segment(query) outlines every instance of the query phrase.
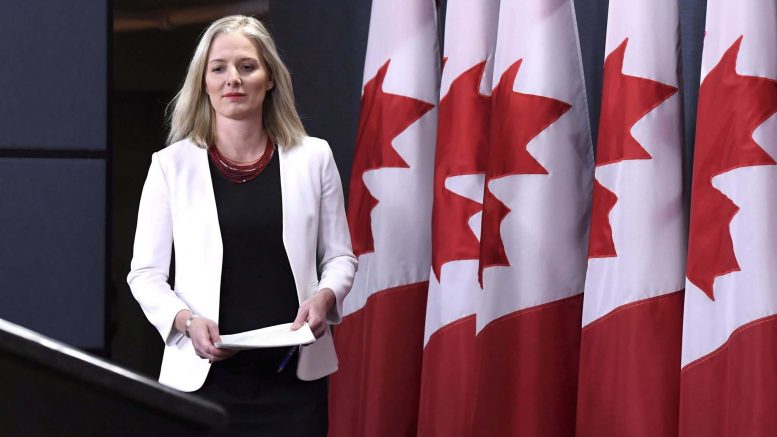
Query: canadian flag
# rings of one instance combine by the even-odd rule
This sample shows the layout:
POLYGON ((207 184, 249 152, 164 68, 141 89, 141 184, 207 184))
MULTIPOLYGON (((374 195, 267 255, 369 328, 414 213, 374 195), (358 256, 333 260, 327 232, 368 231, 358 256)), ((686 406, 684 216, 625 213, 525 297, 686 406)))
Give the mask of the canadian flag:
POLYGON ((777 425, 777 415, 773 413, 777 392, 777 118, 777 4, 774 0, 709 0, 707 4, 706 32, 702 60, 702 78, 699 94, 690 219, 686 291, 683 333, 680 408, 680 436, 773 436, 777 425))
POLYGON ((561 436, 574 435, 580 329, 593 169, 593 157, 573 1, 501 0, 493 80, 489 149, 481 226, 480 272, 483 288, 476 319, 479 365, 473 435, 561 436))
POLYGON ((677 436, 686 235, 682 191, 682 156, 681 97, 679 93, 679 25, 677 0, 622 0, 609 3, 600 124, 598 135, 587 275, 585 285, 577 415, 577 436, 677 436))
POLYGON ((475 403, 476 373, 475 322, 476 302, 482 291, 478 282, 480 218, 482 209, 483 183, 488 151, 493 59, 499 8, 498 0, 469 1, 465 0, 450 0, 447 4, 445 29, 445 62, 441 82, 441 98, 439 103, 432 229, 432 266, 427 303, 418 434, 424 437, 438 436, 443 437, 470 436, 475 403))
POLYGON ((330 380, 330 436, 362 437, 414 435, 417 425, 424 324, 431 253, 431 213, 439 71, 439 53, 437 43, 436 5, 434 0, 373 0, 358 133, 351 177, 347 213, 354 251, 358 258, 359 264, 353 287, 344 303, 342 324, 335 328, 335 344, 340 360, 340 369, 330 380))

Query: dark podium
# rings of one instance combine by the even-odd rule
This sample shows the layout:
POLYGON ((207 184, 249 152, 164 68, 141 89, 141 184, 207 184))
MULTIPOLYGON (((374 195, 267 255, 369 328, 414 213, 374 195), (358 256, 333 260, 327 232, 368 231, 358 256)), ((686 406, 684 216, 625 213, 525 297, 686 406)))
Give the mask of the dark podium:
POLYGON ((219 406, 195 396, 180 392, 29 330, 0 319, 0 436, 15 436, 206 436, 225 429, 227 418, 225 411, 219 406))

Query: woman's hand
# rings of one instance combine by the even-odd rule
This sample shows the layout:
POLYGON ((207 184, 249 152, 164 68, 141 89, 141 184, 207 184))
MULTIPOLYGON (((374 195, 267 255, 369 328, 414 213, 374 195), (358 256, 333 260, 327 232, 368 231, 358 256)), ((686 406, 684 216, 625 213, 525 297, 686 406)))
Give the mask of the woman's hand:
POLYGON ((297 330, 306 322, 307 322, 316 338, 320 338, 328 328, 326 321, 326 315, 329 310, 334 304, 336 299, 333 291, 328 288, 324 288, 301 304, 296 318, 291 326, 291 330, 297 330))
MULTIPOLYGON (((219 332, 217 324, 213 321, 204 317, 199 316, 192 319, 190 324, 189 333, 196 354, 203 359, 207 359, 211 362, 221 361, 234 355, 238 351, 218 348, 213 344, 220 340, 219 332)), ((185 321, 192 313, 187 310, 179 312, 176 318, 176 327, 183 333, 185 329, 185 321)))

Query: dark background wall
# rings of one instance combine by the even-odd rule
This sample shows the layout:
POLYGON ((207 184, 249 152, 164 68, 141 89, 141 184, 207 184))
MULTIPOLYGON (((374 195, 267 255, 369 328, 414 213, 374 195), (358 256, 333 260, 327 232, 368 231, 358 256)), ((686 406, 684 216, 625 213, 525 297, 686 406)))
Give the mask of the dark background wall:
POLYGON ((0 317, 86 349, 101 350, 106 342, 105 322, 108 200, 106 189, 109 158, 108 123, 109 10, 106 1, 81 2, 77 8, 67 2, 36 0, 5 0, 0 3, 0 57, 4 65, 0 73, 0 317))
MULTIPOLYGON (((160 363, 162 343, 132 298, 125 281, 129 268, 138 202, 152 153, 164 147, 164 108, 179 87, 196 42, 206 23, 167 30, 111 32, 111 8, 127 6, 155 8, 165 4, 209 4, 211 0, 127 0, 76 2, 45 0, 6 0, 0 3, 0 55, 6 62, 0 76, 0 226, 0 316, 76 346, 107 355, 120 364, 155 377, 160 363)), ((347 190, 355 137, 371 2, 362 0, 270 0, 267 21, 292 73, 299 109, 309 133, 329 140, 347 190)), ((682 61, 686 124, 686 178, 689 182, 705 8, 705 0, 681 0, 682 61)), ((575 0, 594 139, 597 131, 608 0, 575 0)), ((440 24, 442 28, 446 1, 441 2, 440 24)))

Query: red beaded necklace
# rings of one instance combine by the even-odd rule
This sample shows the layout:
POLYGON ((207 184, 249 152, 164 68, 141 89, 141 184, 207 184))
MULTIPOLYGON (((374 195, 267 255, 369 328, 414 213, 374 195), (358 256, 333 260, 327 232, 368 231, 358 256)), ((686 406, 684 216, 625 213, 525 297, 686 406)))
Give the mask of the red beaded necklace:
POLYGON ((215 145, 208 148, 209 155, 213 163, 221 174, 229 181, 238 184, 247 182, 255 178, 261 173, 271 160, 273 153, 273 144, 269 137, 266 146, 262 156, 255 161, 248 163, 243 163, 237 162, 223 156, 215 145))

